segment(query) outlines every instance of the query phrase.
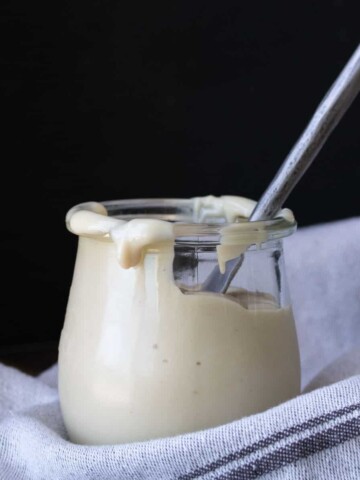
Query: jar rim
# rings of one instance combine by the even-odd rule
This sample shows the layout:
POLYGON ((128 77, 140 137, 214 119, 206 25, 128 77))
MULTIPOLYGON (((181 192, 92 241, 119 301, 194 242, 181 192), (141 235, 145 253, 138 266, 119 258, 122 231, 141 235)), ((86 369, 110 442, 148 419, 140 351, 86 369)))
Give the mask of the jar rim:
POLYGON ((270 220, 264 220, 249 222, 246 218, 242 217, 237 218, 235 222, 226 222, 225 217, 223 222, 198 222, 194 221, 194 198, 187 199, 183 198, 138 198, 134 199, 108 200, 99 202, 106 208, 109 216, 125 220, 137 218, 154 218, 168 221, 174 223, 174 232, 176 238, 195 236, 221 235, 226 231, 226 236, 248 237, 258 233, 260 231, 265 232, 268 240, 283 238, 292 234, 297 229, 297 224, 295 220, 280 216, 270 220))

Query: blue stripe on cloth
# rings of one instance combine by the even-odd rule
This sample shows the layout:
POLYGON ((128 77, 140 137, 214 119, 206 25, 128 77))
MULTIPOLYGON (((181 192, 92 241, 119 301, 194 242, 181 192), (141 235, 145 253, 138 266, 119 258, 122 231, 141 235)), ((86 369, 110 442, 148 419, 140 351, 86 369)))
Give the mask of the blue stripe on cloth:
MULTIPOLYGON (((234 471, 239 472, 239 476, 223 476, 217 477, 220 479, 252 479, 257 477, 265 472, 264 467, 269 468, 266 472, 270 471, 302 458, 318 452, 326 448, 332 447, 360 434, 359 418, 355 418, 334 427, 295 442, 290 445, 278 449, 270 454, 259 459, 260 464, 253 463, 234 471), (311 439, 315 439, 318 434, 319 444, 313 443, 311 439), (246 468, 246 476, 242 476, 241 469, 246 468), (290 450, 293 445, 294 449, 290 450), (343 429, 348 425, 348 428, 343 429)), ((360 411, 360 403, 351 405, 308 420, 304 422, 275 433, 259 441, 240 450, 231 453, 179 477, 178 480, 193 480, 216 470, 234 461, 239 460, 264 448, 270 447, 280 441, 289 438, 293 435, 303 433, 312 428, 320 426, 326 427, 326 423, 330 422, 343 416, 356 411, 360 411)))

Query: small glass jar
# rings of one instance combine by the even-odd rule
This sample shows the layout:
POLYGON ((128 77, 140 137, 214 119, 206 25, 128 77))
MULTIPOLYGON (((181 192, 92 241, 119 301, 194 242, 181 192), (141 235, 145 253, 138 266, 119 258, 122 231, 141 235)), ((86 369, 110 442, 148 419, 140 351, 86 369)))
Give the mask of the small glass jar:
POLYGON ((102 202, 110 219, 157 219, 172 223, 175 239, 150 243, 143 247, 140 265, 126 269, 119 265, 117 247, 108 232, 90 228, 79 237, 77 258, 59 350, 59 388, 61 408, 67 430, 72 441, 85 444, 108 444, 138 441, 174 435, 216 426, 267 409, 300 393, 300 371, 298 345, 285 274, 282 239, 296 230, 295 222, 280 218, 264 222, 249 222, 240 218, 230 225, 223 219, 216 217, 216 223, 208 216, 205 223, 193 223, 194 200, 157 199, 102 202), (206 287, 209 278, 218 267, 241 256, 243 260, 225 293, 207 292, 206 287))

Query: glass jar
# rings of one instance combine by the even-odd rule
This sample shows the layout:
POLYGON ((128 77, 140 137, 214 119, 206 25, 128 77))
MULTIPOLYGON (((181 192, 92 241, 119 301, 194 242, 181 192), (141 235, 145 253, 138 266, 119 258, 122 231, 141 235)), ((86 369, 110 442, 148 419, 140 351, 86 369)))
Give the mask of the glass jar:
MULTIPOLYGON (((298 345, 285 274, 282 239, 296 230, 296 222, 283 218, 262 222, 249 222, 239 217, 230 225, 222 215, 211 218, 211 213, 201 217, 203 223, 194 223, 194 200, 128 200, 79 205, 72 212, 91 210, 95 221, 82 220, 74 275, 59 350, 59 389, 61 408, 70 439, 74 442, 88 444, 105 444, 129 442, 174 435, 212 427, 264 410, 297 395, 300 390, 300 373, 298 345), (119 263, 119 248, 125 249, 125 231, 134 219, 157 219, 172 228, 173 238, 166 236, 143 243, 143 232, 134 234, 126 245, 132 259, 135 253, 131 250, 141 236, 141 256, 132 268, 123 268, 119 263), (241 256, 243 260, 225 294, 205 291, 209 278, 229 261, 241 256), (117 244, 110 230, 120 221, 122 231, 117 244)), ((137 222, 143 228, 143 220, 137 222)))

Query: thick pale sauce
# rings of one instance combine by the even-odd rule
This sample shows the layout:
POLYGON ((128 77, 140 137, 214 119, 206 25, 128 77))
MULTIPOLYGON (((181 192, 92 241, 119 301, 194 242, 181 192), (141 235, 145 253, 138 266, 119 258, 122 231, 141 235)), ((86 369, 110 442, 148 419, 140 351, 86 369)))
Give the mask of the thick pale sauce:
POLYGON ((95 203, 91 211, 81 210, 71 212, 67 220, 71 230, 81 235, 72 286, 60 345, 59 366, 59 386, 62 412, 71 439, 77 443, 94 444, 122 443, 172 435, 215 426, 270 407, 299 393, 299 362, 297 342, 291 310, 277 308, 260 293, 252 304, 223 295, 204 293, 184 295, 175 284, 173 278, 173 228, 171 224, 157 220, 135 220, 127 222, 107 217, 95 203), (109 234, 108 240, 99 237, 109 234))

